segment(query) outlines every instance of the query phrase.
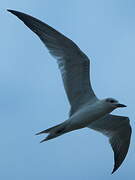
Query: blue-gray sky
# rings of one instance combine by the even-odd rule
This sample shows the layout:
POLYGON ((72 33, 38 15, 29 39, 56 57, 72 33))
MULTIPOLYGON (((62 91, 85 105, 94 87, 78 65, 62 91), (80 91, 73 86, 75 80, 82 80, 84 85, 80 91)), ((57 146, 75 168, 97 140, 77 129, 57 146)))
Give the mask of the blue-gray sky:
POLYGON ((1 31, 1 36, 0 47, 1 51, 0 70, 0 134, 1 139, 0 144, 0 178, 4 180, 12 179, 17 180, 31 180, 44 179, 49 180, 53 179, 78 180, 101 179, 106 180, 110 179, 121 180, 134 179, 135 153, 135 145, 134 144, 135 136, 133 131, 130 149, 127 157, 120 169, 114 175, 110 175, 113 165, 113 154, 107 138, 98 133, 88 129, 84 129, 67 134, 55 139, 39 145, 39 141, 44 137, 37 137, 33 134, 57 124, 68 118, 69 106, 56 62, 50 55, 47 50, 36 36, 20 21, 14 16, 5 11, 8 8, 24 12, 32 15, 44 21, 64 34, 76 42, 79 46, 91 59, 91 78, 94 90, 99 98, 110 97, 114 97, 127 105, 127 108, 118 110, 112 113, 130 117, 132 127, 134 130, 135 104, 135 45, 135 1, 133 0, 74 0, 65 1, 61 0, 56 1, 52 0, 39 1, 27 0, 20 1, 16 0, 2 0, 0 13, 1 31))

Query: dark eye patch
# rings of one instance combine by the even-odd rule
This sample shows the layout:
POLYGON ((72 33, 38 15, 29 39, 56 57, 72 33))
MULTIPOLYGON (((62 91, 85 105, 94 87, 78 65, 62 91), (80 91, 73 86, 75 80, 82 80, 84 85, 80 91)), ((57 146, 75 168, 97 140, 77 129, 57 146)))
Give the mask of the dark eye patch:
POLYGON ((108 98, 106 101, 112 103, 118 102, 116 100, 108 98))
POLYGON ((117 101, 113 100, 110 100, 111 103, 115 103, 117 101))

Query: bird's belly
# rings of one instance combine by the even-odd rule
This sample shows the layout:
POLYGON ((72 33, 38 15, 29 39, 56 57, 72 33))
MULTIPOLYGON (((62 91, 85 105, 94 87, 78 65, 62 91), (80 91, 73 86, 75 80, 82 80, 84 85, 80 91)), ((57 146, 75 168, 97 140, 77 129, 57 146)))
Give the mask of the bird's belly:
POLYGON ((106 115, 107 113, 108 112, 101 110, 103 109, 99 109, 95 111, 95 108, 94 107, 90 109, 83 109, 81 110, 71 117, 70 122, 70 128, 73 130, 82 128, 86 127, 91 123, 96 120, 106 115))

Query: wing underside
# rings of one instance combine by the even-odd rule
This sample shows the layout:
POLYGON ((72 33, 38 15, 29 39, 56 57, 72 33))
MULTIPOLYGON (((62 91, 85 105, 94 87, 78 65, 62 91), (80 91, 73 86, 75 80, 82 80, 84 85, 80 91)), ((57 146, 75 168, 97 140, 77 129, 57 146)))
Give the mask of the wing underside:
POLYGON ((118 116, 112 115, 108 115, 103 118, 96 121, 90 124, 88 127, 92 129, 100 132, 109 138, 109 141, 113 150, 114 154, 114 167, 112 173, 114 173, 120 166, 124 160, 127 154, 129 147, 131 135, 131 126, 130 126, 128 117, 118 116))
POLYGON ((83 53, 73 41, 69 39, 59 32, 54 29, 48 25, 33 17, 23 13, 17 11, 9 10, 7 11, 9 11, 15 15, 24 22, 24 24, 28 27, 35 33, 36 33, 48 49, 49 51, 57 60, 58 65, 61 72, 61 74, 63 81, 65 90, 69 101, 71 106, 71 111, 70 115, 71 115, 77 110, 79 106, 91 100, 96 99, 96 97, 92 89, 91 84, 89 78, 89 60, 87 56, 83 53))

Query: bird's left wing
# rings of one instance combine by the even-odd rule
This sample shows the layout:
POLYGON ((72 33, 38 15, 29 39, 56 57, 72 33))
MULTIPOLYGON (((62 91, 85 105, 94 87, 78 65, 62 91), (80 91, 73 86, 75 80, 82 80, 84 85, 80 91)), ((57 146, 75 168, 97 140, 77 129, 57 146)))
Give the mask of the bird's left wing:
POLYGON ((70 116, 82 105, 88 102, 92 102, 96 100, 98 100, 97 99, 92 89, 91 84, 89 78, 89 61, 88 57, 84 54, 74 42, 65 36, 48 25, 33 17, 24 13, 12 10, 7 10, 17 16, 20 19, 34 32, 35 32, 45 45, 48 49, 51 54, 56 58, 60 69, 66 93, 71 106, 70 116))
POLYGON ((114 173, 120 166, 124 160, 127 154, 129 147, 131 135, 131 127, 129 123, 129 119, 128 117, 112 115, 107 115, 107 116, 94 122, 89 125, 88 128, 90 128, 100 132, 106 136, 109 137, 109 141, 112 147, 114 154, 114 167, 112 173, 114 173))

